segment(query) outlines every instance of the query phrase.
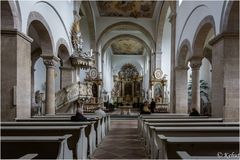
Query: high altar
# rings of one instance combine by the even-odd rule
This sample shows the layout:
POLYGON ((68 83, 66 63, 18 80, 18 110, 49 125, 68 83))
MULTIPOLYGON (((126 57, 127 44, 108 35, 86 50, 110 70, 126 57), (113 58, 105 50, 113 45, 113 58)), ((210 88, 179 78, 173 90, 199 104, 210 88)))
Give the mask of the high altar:
POLYGON ((142 102, 143 98, 142 91, 142 83, 143 77, 141 76, 140 75, 135 66, 131 64, 124 64, 121 69, 118 73, 118 75, 114 75, 113 77, 114 81, 114 87, 111 94, 112 94, 113 101, 116 102, 126 104, 132 105, 130 104, 142 102))

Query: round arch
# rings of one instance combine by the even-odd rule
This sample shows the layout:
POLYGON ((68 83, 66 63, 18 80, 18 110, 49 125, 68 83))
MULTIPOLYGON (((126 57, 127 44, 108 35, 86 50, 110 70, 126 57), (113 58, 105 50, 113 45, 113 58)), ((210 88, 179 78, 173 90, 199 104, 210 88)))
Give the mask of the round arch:
POLYGON ((102 53, 103 53, 102 56, 102 58, 106 50, 111 44, 113 41, 123 38, 128 37, 128 38, 132 38, 143 44, 143 46, 147 49, 148 53, 151 53, 151 49, 150 48, 143 40, 136 36, 128 34, 122 34, 124 35, 119 35, 114 37, 106 42, 103 46, 102 53))
POLYGON ((171 10, 170 3, 168 1, 164 1, 163 4, 162 8, 161 9, 159 18, 158 23, 159 21, 158 25, 157 32, 156 49, 159 50, 161 49, 161 47, 163 34, 164 24, 168 9, 169 9, 169 6, 171 10))
POLYGON ((203 51, 205 42, 207 37, 210 30, 213 29, 213 33, 215 37, 216 33, 215 24, 213 16, 209 15, 210 16, 206 16, 199 24, 194 36, 192 46, 193 53, 192 55, 193 57, 197 57, 202 58, 203 56, 203 51))
POLYGON ((82 4, 85 10, 86 15, 89 29, 90 37, 90 47, 93 48, 94 51, 96 49, 96 45, 95 41, 96 43, 95 34, 95 26, 93 16, 92 9, 90 5, 89 1, 82 1, 82 4))
POLYGON ((28 19, 27 28, 26 34, 27 33, 29 36, 29 30, 31 26, 33 26, 37 32, 41 33, 39 37, 41 42, 42 55, 43 54, 54 55, 54 52, 55 50, 53 46, 54 46, 54 42, 53 38, 52 33, 49 26, 43 16, 39 13, 35 11, 30 12, 28 19))
POLYGON ((151 47, 154 51, 155 49, 155 43, 152 36, 151 35, 145 28, 135 23, 131 22, 130 22, 124 21, 126 22, 120 22, 113 24, 109 26, 102 32, 97 40, 97 48, 99 51, 100 43, 105 36, 112 31, 117 29, 124 28, 135 29, 143 33, 148 39, 151 45, 151 47))
POLYGON ((221 27, 220 29, 221 33, 227 31, 235 32, 239 32, 239 1, 229 1, 227 5, 226 4, 226 8, 224 16, 222 16, 221 21, 220 27, 221 27))
POLYGON ((16 5, 14 1, 1 1, 1 29, 18 29, 16 30, 21 31, 21 14, 19 9, 16 5))
POLYGON ((66 52, 68 55, 69 57, 71 52, 70 53, 70 49, 69 46, 66 40, 62 38, 58 39, 58 40, 56 44, 56 49, 57 53, 59 53, 59 49, 63 47, 65 47, 66 52))
POLYGON ((187 67, 187 63, 188 59, 190 56, 191 54, 192 56, 192 51, 190 43, 191 42, 187 39, 185 39, 181 44, 180 48, 178 50, 177 62, 177 66, 182 67, 187 67))

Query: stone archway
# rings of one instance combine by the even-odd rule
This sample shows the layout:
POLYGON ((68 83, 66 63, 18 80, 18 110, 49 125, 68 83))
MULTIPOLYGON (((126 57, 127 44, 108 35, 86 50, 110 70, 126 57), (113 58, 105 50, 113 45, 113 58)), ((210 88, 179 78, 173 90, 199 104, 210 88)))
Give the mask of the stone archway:
POLYGON ((1 29, 15 29, 19 31, 21 31, 21 14, 19 10, 18 11, 16 4, 19 2, 9 1, 1 1, 1 29))
POLYGON ((97 41, 97 48, 98 50, 101 44, 100 43, 105 36, 112 31, 115 30, 123 28, 134 29, 139 31, 145 35, 150 43, 152 50, 155 50, 155 43, 150 33, 143 27, 135 23, 129 22, 120 22, 113 24, 107 27, 100 35, 97 41))
POLYGON ((176 80, 176 113, 187 113, 188 111, 188 72, 187 74, 188 68, 188 60, 189 54, 190 56, 192 52, 191 50, 191 46, 189 40, 185 39, 182 43, 178 51, 177 66, 176 68, 175 66, 176 80))
MULTIPOLYGON (((32 71, 34 71, 34 67, 35 65, 34 60, 42 59, 41 60, 41 64, 42 68, 46 66, 46 79, 44 84, 44 80, 42 80, 43 84, 41 85, 45 85, 44 90, 46 96, 45 97, 45 114, 55 114, 55 67, 57 63, 59 60, 58 58, 54 56, 53 49, 54 51, 53 44, 53 40, 50 28, 44 18, 40 13, 36 12, 32 12, 29 14, 28 23, 28 28, 27 32, 30 37, 34 40, 31 46, 32 71)), ((33 85, 32 83, 32 88, 37 86, 36 82, 35 80, 33 85)), ((32 78, 34 81, 34 73, 32 73, 32 78)), ((43 74, 44 74, 44 71, 39 72, 43 74)), ((32 95, 36 95, 33 92, 32 95)))
POLYGON ((192 71, 192 97, 191 108, 196 108, 199 112, 203 109, 201 109, 200 86, 200 68, 202 64, 202 60, 204 57, 204 49, 206 45, 208 45, 210 38, 215 36, 215 24, 213 16, 207 16, 201 21, 196 31, 194 36, 193 41, 192 47, 193 53, 190 58, 190 64, 192 71))

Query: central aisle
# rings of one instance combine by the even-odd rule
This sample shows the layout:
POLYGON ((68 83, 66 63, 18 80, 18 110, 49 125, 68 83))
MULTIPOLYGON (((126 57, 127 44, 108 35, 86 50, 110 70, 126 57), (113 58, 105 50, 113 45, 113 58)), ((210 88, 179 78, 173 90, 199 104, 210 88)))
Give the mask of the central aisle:
POLYGON ((146 152, 144 146, 144 144, 139 140, 137 130, 137 120, 111 120, 111 129, 107 136, 105 137, 99 146, 96 150, 93 156, 93 159, 146 159, 147 157, 146 152))

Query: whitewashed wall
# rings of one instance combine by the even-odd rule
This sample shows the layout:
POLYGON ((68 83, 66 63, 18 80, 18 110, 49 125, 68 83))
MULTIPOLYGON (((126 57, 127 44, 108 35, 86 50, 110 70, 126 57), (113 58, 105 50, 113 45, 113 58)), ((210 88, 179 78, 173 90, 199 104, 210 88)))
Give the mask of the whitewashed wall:
POLYGON ((104 54, 103 63, 103 87, 108 93, 110 100, 111 98, 112 82, 113 81, 112 78, 112 61, 111 56, 112 52, 110 48, 108 48, 104 54))
POLYGON ((207 16, 212 15, 214 19, 215 25, 216 34, 220 33, 220 24, 224 1, 182 1, 181 6, 177 5, 177 12, 176 27, 177 25, 176 32, 176 49, 178 49, 184 39, 188 39, 192 45, 195 32, 198 27, 200 22, 207 16))
POLYGON ((34 68, 35 69, 34 76, 34 92, 37 92, 35 91, 40 90, 40 92, 44 92, 45 90, 46 73, 45 75, 46 71, 46 68, 44 64, 43 63, 43 62, 42 58, 39 58, 36 62, 34 68))
POLYGON ((166 74, 167 76, 166 78, 168 82, 167 86, 167 90, 170 91, 170 87, 171 73, 170 74, 171 68, 171 25, 168 18, 170 14, 170 7, 167 12, 164 24, 163 33, 162 44, 161 49, 162 47, 162 55, 161 64, 161 68, 163 72, 163 74, 166 74))
POLYGON ((67 41, 68 45, 71 46, 70 38, 70 34, 69 34, 73 20, 73 2, 71 1, 20 1, 18 2, 20 7, 22 20, 22 32, 26 34, 27 34, 28 26, 28 17, 30 13, 30 12, 35 11, 41 14, 49 25, 53 38, 53 45, 54 43, 53 49, 54 55, 57 55, 56 50, 56 43, 58 39, 62 38, 67 41))

